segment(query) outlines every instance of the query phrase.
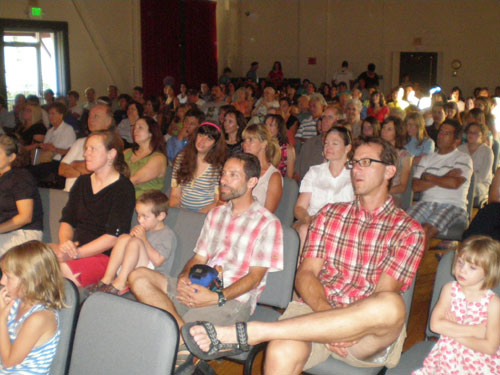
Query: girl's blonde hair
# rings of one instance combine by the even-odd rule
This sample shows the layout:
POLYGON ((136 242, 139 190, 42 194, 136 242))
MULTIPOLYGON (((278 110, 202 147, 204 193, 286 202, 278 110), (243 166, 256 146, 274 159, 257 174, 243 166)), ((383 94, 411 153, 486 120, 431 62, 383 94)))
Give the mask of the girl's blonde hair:
POLYGON ((485 275, 485 279, 481 289, 491 289, 496 287, 500 281, 500 242, 494 240, 490 237, 486 236, 477 235, 470 237, 461 244, 456 253, 452 273, 454 276, 457 259, 461 258, 470 263, 480 267, 484 270, 485 275))
POLYGON ((20 283, 23 293, 22 298, 34 304, 42 304, 49 308, 60 309, 64 307, 64 283, 58 260, 51 248, 47 245, 39 241, 30 241, 14 247, 7 251, 0 259, 0 266, 3 272, 9 272, 21 279, 20 283))
POLYGON ((412 112, 408 114, 407 115, 404 120, 405 127, 407 127, 410 120, 415 121, 417 125, 417 135, 418 145, 422 144, 424 140, 428 138, 428 135, 425 128, 425 120, 423 116, 419 113, 417 112, 412 112))
POLYGON ((38 105, 32 104, 28 104, 25 106, 30 106, 32 110, 32 124, 35 124, 42 121, 42 108, 38 105))
POLYGON ((244 130, 242 134, 243 139, 248 138, 255 138, 262 142, 267 141, 267 146, 265 151, 266 159, 267 161, 276 167, 280 164, 281 160, 281 149, 279 145, 277 140, 273 138, 267 126, 263 124, 252 124, 247 126, 244 130))

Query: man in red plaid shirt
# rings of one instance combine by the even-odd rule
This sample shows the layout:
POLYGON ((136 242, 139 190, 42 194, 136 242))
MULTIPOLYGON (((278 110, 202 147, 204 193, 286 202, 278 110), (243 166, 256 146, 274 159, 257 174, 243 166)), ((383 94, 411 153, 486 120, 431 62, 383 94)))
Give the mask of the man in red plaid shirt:
MULTIPOLYGON (((369 138, 360 140, 347 166, 351 171, 352 182, 357 198, 352 202, 327 205, 320 211, 311 224, 296 277, 295 287, 302 299, 290 303, 281 320, 273 323, 257 322, 247 323, 248 344, 270 341, 266 355, 265 374, 298 374, 324 361, 331 355, 335 358, 357 367, 393 367, 398 363, 406 334, 405 321, 405 304, 400 294, 412 284, 424 250, 424 233, 422 227, 402 210, 397 208, 389 195, 390 183, 396 172, 397 152, 392 146, 379 138, 369 138)), ((196 325, 190 329, 190 334, 201 350, 208 351, 207 336, 202 327, 196 325)), ((217 336, 222 343, 235 343, 236 339, 234 327, 216 327, 217 336)))

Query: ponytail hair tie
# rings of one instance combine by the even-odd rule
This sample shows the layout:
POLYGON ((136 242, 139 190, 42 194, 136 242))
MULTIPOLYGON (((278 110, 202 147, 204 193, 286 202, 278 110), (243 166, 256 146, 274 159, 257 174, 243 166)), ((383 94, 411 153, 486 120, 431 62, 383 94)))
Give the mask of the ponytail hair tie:
POLYGON ((205 125, 210 126, 211 126, 217 129, 220 134, 221 132, 221 128, 217 125, 211 122, 203 122, 200 126, 200 127, 205 125))

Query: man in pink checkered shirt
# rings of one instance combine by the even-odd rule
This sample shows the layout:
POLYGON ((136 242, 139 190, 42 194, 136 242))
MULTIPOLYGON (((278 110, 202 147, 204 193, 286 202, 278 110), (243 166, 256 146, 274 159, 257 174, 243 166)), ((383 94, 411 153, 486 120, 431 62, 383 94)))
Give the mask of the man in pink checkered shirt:
MULTIPOLYGON (((394 367, 399 360, 406 333, 405 322, 405 305, 400 293, 411 286, 424 250, 424 233, 422 227, 402 210, 397 208, 389 195, 390 183, 396 172, 397 152, 390 144, 378 138, 359 139, 352 159, 348 163, 354 188, 357 198, 352 202, 327 205, 320 211, 311 224, 296 277, 295 287, 302 299, 291 302, 279 322, 267 323, 253 321, 247 324, 248 343, 252 345, 270 340, 266 353, 265 374, 298 374, 323 362, 330 356, 356 367, 394 367)), ((209 351, 209 342, 203 326, 196 325, 188 331, 201 351, 209 351)), ((226 327, 215 327, 218 339, 225 344, 236 343, 235 327, 226 327)))
POLYGON ((129 277, 129 283, 132 291, 139 301, 165 310, 172 314, 181 329, 184 323, 202 319, 217 324, 225 324, 238 321, 247 321, 254 310, 258 299, 265 287, 267 272, 283 270, 283 235, 280 221, 270 212, 253 199, 252 192, 260 175, 260 163, 255 156, 242 153, 231 157, 225 164, 220 183, 220 191, 222 199, 230 203, 215 208, 208 213, 192 257, 185 266, 177 279, 146 268, 138 268, 129 277), (190 282, 189 271, 195 264, 205 264, 213 267, 220 266, 223 270, 223 289, 217 292, 212 291, 204 287, 190 282))

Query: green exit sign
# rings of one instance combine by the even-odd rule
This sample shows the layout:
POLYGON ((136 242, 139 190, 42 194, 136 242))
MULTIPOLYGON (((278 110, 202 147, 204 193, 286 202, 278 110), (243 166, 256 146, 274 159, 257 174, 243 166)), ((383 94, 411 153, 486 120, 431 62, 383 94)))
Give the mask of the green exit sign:
POLYGON ((42 15, 42 10, 41 8, 33 7, 32 8, 32 16, 41 17, 42 15))

